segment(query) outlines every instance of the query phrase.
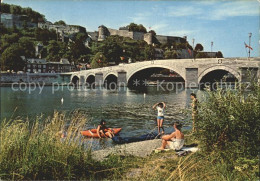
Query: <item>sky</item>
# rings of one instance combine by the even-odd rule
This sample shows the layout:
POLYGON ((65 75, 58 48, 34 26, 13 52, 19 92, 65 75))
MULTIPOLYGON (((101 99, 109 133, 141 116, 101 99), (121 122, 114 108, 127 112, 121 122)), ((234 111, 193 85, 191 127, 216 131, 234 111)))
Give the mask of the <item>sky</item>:
POLYGON ((79 25, 85 27, 87 31, 97 31, 99 25, 104 25, 110 28, 118 29, 120 27, 125 26, 133 22, 137 24, 143 24, 148 30, 153 29, 158 35, 183 36, 187 36, 189 42, 192 46, 192 39, 195 39, 195 45, 200 42, 204 47, 204 51, 211 51, 211 42, 213 42, 213 51, 221 51, 225 57, 247 57, 247 53, 245 47, 244 42, 249 43, 249 33, 252 33, 251 44, 253 51, 251 51, 251 57, 259 57, 259 11, 260 0, 228 1, 221 1, 210 0, 198 1, 192 0, 176 1, 164 0, 166 1, 146 0, 141 1, 119 0, 98 0, 94 1, 86 0, 3 0, 4 3, 19 5, 23 7, 30 7, 34 10, 39 12, 45 16, 47 20, 53 22, 63 20, 68 24, 79 25))

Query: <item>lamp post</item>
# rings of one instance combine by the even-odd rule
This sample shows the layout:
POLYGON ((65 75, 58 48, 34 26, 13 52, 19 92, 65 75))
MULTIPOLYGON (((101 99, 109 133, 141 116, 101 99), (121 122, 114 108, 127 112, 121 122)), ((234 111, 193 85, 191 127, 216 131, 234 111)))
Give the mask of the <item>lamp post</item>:
POLYGON ((194 45, 195 39, 193 37, 192 41, 193 47, 193 51, 194 49, 194 45))
MULTIPOLYGON (((252 33, 249 33, 249 46, 250 47, 251 47, 251 39, 252 33)), ((248 54, 249 52, 249 59, 250 57, 250 48, 249 47, 249 51, 248 54)))

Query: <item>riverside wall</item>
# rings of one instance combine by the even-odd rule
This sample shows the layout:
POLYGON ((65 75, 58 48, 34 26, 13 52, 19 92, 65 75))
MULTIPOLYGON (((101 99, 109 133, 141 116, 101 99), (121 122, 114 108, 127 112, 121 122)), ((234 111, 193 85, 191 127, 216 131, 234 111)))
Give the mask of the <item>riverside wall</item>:
POLYGON ((43 73, 39 74, 31 73, 24 73, 20 74, 14 73, 1 73, 1 86, 5 86, 14 83, 36 83, 48 85, 52 85, 54 83, 65 84, 69 84, 70 80, 70 76, 61 74, 53 73, 43 73))

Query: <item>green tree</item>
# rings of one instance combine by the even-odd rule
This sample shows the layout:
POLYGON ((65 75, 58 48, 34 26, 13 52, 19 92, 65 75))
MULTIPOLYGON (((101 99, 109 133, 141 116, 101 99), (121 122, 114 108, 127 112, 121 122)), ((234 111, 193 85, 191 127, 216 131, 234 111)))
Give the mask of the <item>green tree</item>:
POLYGON ((98 51, 101 52, 102 52, 109 62, 116 62, 116 64, 120 63, 121 61, 120 57, 123 56, 123 45, 124 37, 116 36, 109 36, 106 40, 102 42, 102 44, 98 47, 98 51))
POLYGON ((66 26, 66 23, 62 20, 56 22, 53 24, 58 25, 62 25, 66 26))
POLYGON ((24 55, 23 49, 18 43, 14 43, 16 44, 13 44, 4 51, 1 58, 1 69, 4 70, 10 70, 19 71, 24 70, 26 62, 23 61, 21 57, 22 56, 24 55))
POLYGON ((20 15, 22 11, 22 8, 20 6, 16 6, 12 5, 10 7, 10 12, 11 14, 15 14, 20 15))
POLYGON ((210 58, 210 57, 207 53, 203 52, 196 52, 196 53, 195 57, 198 58, 210 58))
POLYGON ((8 29, 1 23, 0 24, 0 34, 1 36, 7 34, 8 33, 8 29))
POLYGON ((11 35, 7 34, 2 35, 0 41, 1 39, 1 52, 2 52, 11 45, 18 42, 19 38, 19 35, 16 33, 12 33, 11 35))
POLYGON ((147 46, 147 52, 149 49, 148 45, 145 41, 135 40, 134 40, 130 38, 118 36, 109 36, 107 39, 101 42, 93 42, 91 45, 91 51, 94 55, 98 53, 98 52, 102 52, 105 57, 107 58, 108 62, 114 62, 117 64, 121 62, 126 62, 130 57, 132 61, 133 62, 138 61, 145 60, 145 49, 147 46))
POLYGON ((154 30, 150 30, 149 33, 151 33, 154 37, 156 34, 156 32, 154 30))
POLYGON ((57 35, 55 31, 54 30, 50 31, 46 29, 36 28, 34 34, 35 32, 35 37, 37 41, 39 41, 43 42, 44 45, 47 45, 48 41, 51 40, 55 40, 57 39, 57 35))
POLYGON ((54 40, 50 40, 48 45, 47 48, 48 55, 47 58, 49 61, 59 61, 61 57, 60 56, 59 54, 60 50, 60 46, 58 42, 54 40))
POLYGON ((174 59, 178 58, 178 52, 177 54, 176 50, 166 50, 164 53, 164 58, 167 59, 174 59))
POLYGON ((15 5, 10 5, 5 3, 1 3, 1 13, 9 13, 19 15, 24 15, 28 16, 29 20, 30 21, 34 23, 42 22, 46 20, 45 19, 44 15, 41 14, 35 11, 34 11, 30 8, 23 8, 19 6, 15 5))
POLYGON ((219 51, 216 53, 216 57, 219 58, 223 58, 223 55, 221 51, 219 51))
POLYGON ((151 60, 155 58, 155 50, 153 46, 151 45, 147 45, 145 48, 144 52, 145 56, 146 61, 147 60, 151 60))
POLYGON ((23 48, 24 56, 26 57, 30 57, 30 58, 35 56, 35 49, 33 41, 32 42, 31 38, 27 37, 21 37, 18 42, 20 46, 21 47, 23 48))
POLYGON ((75 39, 75 41, 71 42, 69 46, 70 46, 70 48, 72 55, 74 59, 78 59, 83 55, 85 55, 89 53, 90 51, 85 45, 86 37, 87 39, 88 35, 84 33, 77 33, 75 39))
POLYGON ((47 48, 47 52, 48 56, 45 58, 50 61, 56 61, 54 62, 60 61, 61 58, 65 58, 72 59, 73 57, 71 49, 69 49, 67 44, 64 42, 59 42, 54 40, 50 40, 48 45, 47 48))
POLYGON ((204 46, 203 48, 202 44, 198 43, 197 45, 196 43, 195 50, 198 51, 203 51, 204 50, 204 46))
POLYGON ((28 25, 27 21, 23 21, 23 24, 22 25, 24 30, 28 30, 28 25))
POLYGON ((108 66, 108 63, 106 57, 101 53, 103 52, 99 52, 92 58, 91 63, 91 68, 99 68, 108 66))
POLYGON ((11 32, 14 33, 19 33, 19 30, 15 24, 14 24, 12 28, 11 27, 11 32))
POLYGON ((147 32, 147 31, 145 27, 141 24, 138 25, 134 23, 130 23, 129 27, 128 25, 129 31, 138 32, 148 33, 147 32))
POLYGON ((5 3, 1 3, 1 13, 10 13, 10 5, 5 3))

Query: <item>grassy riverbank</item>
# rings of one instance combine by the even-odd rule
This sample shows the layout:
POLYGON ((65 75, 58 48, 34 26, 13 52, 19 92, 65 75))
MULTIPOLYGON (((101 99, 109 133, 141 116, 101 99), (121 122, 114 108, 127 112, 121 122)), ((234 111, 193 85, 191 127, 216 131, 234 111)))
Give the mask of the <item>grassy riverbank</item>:
POLYGON ((95 168, 94 163, 91 159, 89 152, 85 150, 81 147, 77 137, 78 136, 77 132, 79 128, 83 126, 87 120, 86 120, 84 116, 78 113, 70 118, 71 122, 68 128, 68 139, 60 140, 60 131, 66 127, 66 118, 64 114, 54 113, 53 117, 42 121, 40 117, 32 123, 30 120, 13 120, 12 122, 2 121, 0 128, 0 151, 1 149, 0 158, 0 178, 5 179, 13 179, 18 180, 23 179, 31 179, 35 180, 40 179, 78 179, 88 177, 91 171, 95 168))
POLYGON ((198 144, 202 151, 196 153, 181 157, 176 156, 174 151, 154 154, 146 158, 141 158, 129 156, 120 156, 112 155, 106 160, 102 162, 94 161, 91 157, 91 151, 86 149, 82 144, 78 131, 86 124, 87 120, 85 115, 77 112, 68 117, 60 113, 56 113, 51 117, 45 120, 39 118, 34 121, 16 119, 11 121, 3 121, 0 126, 0 179, 31 180, 51 180, 55 179, 64 180, 77 180, 81 179, 90 180, 99 180, 103 179, 112 180, 257 180, 259 176, 259 168, 258 164, 259 158, 260 99, 260 85, 251 86, 251 91, 247 92, 243 89, 235 91, 220 89, 214 92, 207 92, 205 99, 200 101, 199 108, 198 121, 196 124, 197 132, 189 136, 186 136, 186 144, 198 144), (59 130, 67 129, 68 135, 65 139, 61 139, 59 130), (66 128, 66 124, 69 119, 70 126, 66 128))

